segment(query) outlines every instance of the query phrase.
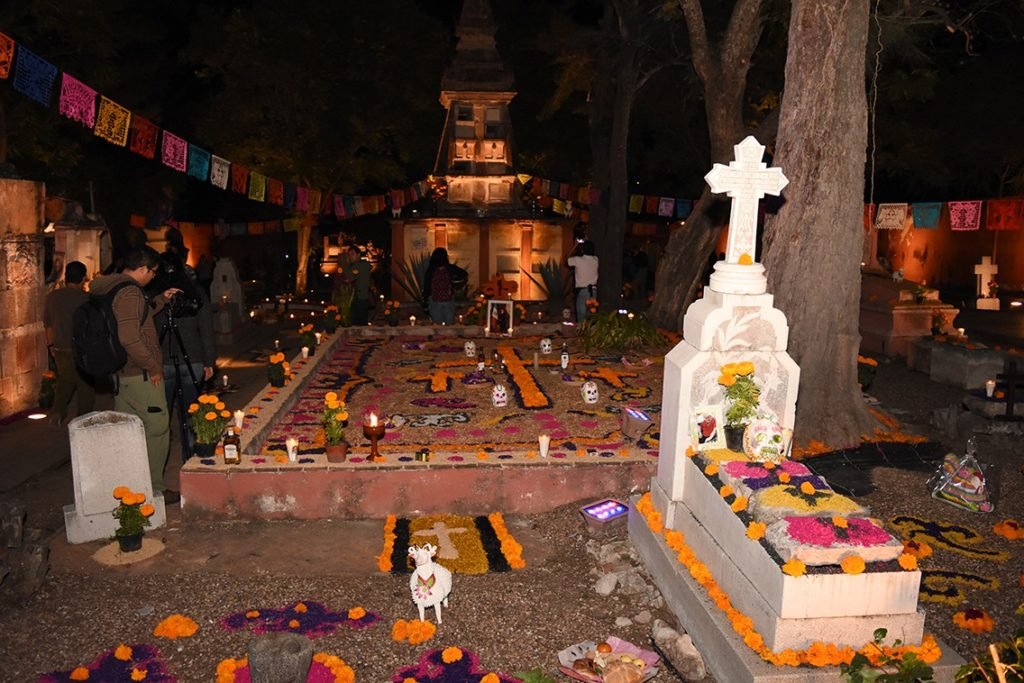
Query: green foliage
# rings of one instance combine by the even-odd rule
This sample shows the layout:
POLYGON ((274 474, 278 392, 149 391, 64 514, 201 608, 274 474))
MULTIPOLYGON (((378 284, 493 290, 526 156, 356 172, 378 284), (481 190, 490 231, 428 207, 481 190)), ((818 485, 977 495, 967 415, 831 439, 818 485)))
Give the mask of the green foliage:
POLYGON ((427 304, 423 292, 423 287, 426 271, 429 265, 429 254, 423 252, 408 257, 403 261, 394 262, 397 268, 395 279, 398 284, 410 297, 414 301, 420 304, 425 310, 427 304))
POLYGON ((643 313, 630 315, 620 313, 616 311, 589 315, 583 327, 584 344, 587 351, 592 348, 604 351, 621 352, 640 349, 659 344, 664 341, 656 328, 643 313))
POLYGON ((149 515, 153 514, 151 505, 144 506, 149 514, 144 514, 143 507, 145 496, 141 493, 130 493, 121 498, 118 506, 113 510, 112 516, 119 521, 119 526, 115 533, 117 537, 132 536, 143 533, 145 528, 150 526, 149 515))
POLYGON ((524 269, 520 269, 529 279, 543 291, 545 297, 549 304, 549 310, 555 310, 561 308, 572 288, 571 281, 568 274, 562 270, 560 263, 553 258, 549 258, 546 262, 539 264, 540 281, 530 272, 524 269))
POLYGON ((338 314, 340 317, 340 324, 346 326, 350 324, 351 320, 351 311, 355 290, 352 284, 344 282, 339 282, 332 292, 332 303, 338 307, 338 314))
POLYGON ((526 683, 555 683, 555 679, 545 674, 541 668, 537 667, 528 671, 516 673, 516 677, 526 683))
MULTIPOLYGON (((883 653, 882 644, 888 632, 884 627, 874 631, 874 641, 867 646, 877 648, 880 654, 879 667, 874 667, 866 656, 858 652, 848 664, 840 665, 841 680, 847 683, 904 683, 927 682, 933 680, 933 669, 922 661, 913 653, 906 653, 899 656, 891 656, 883 653)), ((897 639, 893 644, 896 648, 901 645, 901 641, 897 639)))
POLYGON ((321 417, 321 425, 324 430, 326 443, 332 445, 337 445, 341 443, 346 442, 344 429, 347 425, 348 417, 347 409, 344 402, 336 401, 326 401, 326 406, 321 417))
POLYGON ((736 427, 748 424, 756 414, 759 403, 760 391, 753 379, 753 372, 733 375, 735 382, 725 387, 725 393, 728 404, 725 417, 728 426, 736 427))
MULTIPOLYGON (((994 643, 1005 674, 1005 680, 1009 683, 1021 683, 1024 679, 1024 628, 1017 630, 1010 640, 994 643)), ((981 657, 974 657, 972 661, 962 666, 957 672, 955 678, 955 683, 988 683, 998 680, 993 659, 990 651, 986 651, 985 655, 981 657)))

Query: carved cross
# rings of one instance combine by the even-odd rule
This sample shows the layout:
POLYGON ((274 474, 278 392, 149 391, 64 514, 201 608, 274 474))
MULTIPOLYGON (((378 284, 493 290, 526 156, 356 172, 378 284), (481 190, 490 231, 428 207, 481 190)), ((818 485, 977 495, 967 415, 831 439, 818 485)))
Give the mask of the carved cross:
POLYGON ((446 559, 458 559, 459 553, 451 539, 452 534, 467 532, 466 528, 458 527, 448 528, 446 524, 441 521, 436 521, 431 529, 426 529, 413 532, 411 536, 423 536, 436 537, 438 542, 438 547, 437 558, 446 559))
POLYGON ((756 247, 757 218, 758 202, 766 193, 777 196, 788 183, 780 168, 768 168, 762 160, 765 148, 751 135, 734 147, 736 159, 727 166, 716 163, 705 177, 713 193, 726 193, 732 198, 726 254, 726 263, 734 264, 739 263, 745 254, 749 260, 743 259, 743 263, 753 263, 756 247))
POLYGON ((990 285, 998 271, 998 266, 992 263, 990 256, 983 256, 980 264, 975 265, 974 270, 977 277, 977 297, 982 298, 990 297, 991 292, 990 285))

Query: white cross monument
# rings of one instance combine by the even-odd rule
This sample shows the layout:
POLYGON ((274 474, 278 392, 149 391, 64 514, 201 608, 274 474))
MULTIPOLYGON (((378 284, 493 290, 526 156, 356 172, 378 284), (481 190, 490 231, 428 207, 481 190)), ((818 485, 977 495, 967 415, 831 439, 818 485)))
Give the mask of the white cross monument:
POLYGON ((1000 310, 1000 303, 998 298, 992 297, 990 283, 994 281, 995 277, 998 272, 998 266, 992 262, 990 256, 983 256, 980 264, 975 265, 974 272, 977 277, 977 309, 984 310, 1000 310))
POLYGON ((758 202, 767 194, 778 196, 789 181, 779 168, 768 168, 762 160, 765 148, 753 136, 749 136, 734 147, 736 159, 727 166, 716 163, 705 177, 713 193, 727 193, 732 199, 725 261, 717 263, 711 279, 711 286, 719 292, 758 294, 765 292, 767 287, 763 266, 755 262, 758 202))

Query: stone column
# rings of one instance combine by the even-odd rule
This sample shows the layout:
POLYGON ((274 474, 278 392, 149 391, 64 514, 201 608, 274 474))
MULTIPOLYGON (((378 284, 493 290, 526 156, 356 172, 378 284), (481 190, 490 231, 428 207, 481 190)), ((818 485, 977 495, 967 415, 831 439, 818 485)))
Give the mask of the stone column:
POLYGON ((46 344, 42 319, 45 290, 45 275, 43 271, 43 224, 45 189, 44 183, 24 180, 0 179, 0 419, 36 406, 42 371, 47 368, 46 344))

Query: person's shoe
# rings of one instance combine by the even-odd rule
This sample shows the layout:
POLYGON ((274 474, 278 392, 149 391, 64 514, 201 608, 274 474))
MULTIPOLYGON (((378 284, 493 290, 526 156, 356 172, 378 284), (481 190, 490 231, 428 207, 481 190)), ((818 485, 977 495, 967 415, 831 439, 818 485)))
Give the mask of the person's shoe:
POLYGON ((181 498, 180 493, 176 491, 168 489, 165 489, 163 493, 165 505, 171 505, 178 504, 181 498))

